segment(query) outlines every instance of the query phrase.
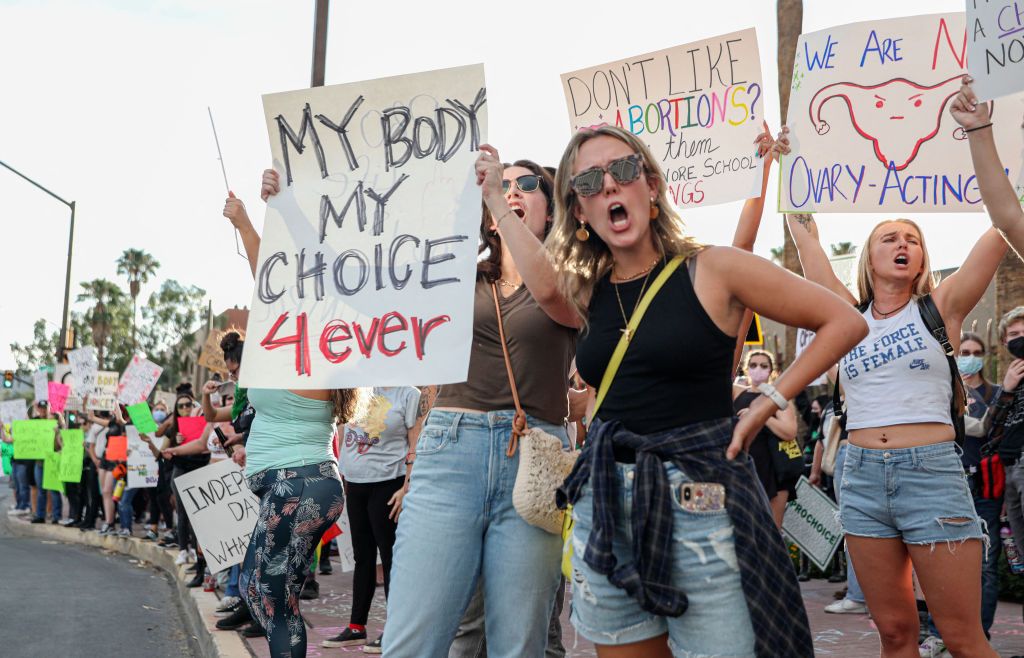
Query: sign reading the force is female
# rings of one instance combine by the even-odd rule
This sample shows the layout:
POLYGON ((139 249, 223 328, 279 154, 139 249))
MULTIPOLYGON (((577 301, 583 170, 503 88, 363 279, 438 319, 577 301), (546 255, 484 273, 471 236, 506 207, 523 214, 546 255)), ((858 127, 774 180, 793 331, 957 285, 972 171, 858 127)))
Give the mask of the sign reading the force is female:
POLYGON ((259 500, 249 489, 241 469, 231 460, 223 460, 178 477, 173 481, 211 569, 214 573, 240 563, 244 556, 258 517, 259 500))
POLYGON ((464 381, 467 375, 472 326, 472 306, 481 205, 473 164, 486 132, 486 95, 482 65, 263 96, 274 169, 279 173, 281 192, 269 200, 256 271, 256 284, 247 329, 249 341, 240 370, 240 385, 247 387, 310 389, 464 381))
MULTIPOLYGON (((852 24, 799 36, 788 113, 792 154, 782 157, 779 200, 780 212, 945 212, 984 211, 965 133, 948 111, 960 88, 967 61, 968 37, 963 13, 918 16, 852 24)), ((1024 194, 1021 118, 1024 107, 1024 97, 1020 94, 995 101, 992 111, 996 143, 1019 196, 1024 194)))
POLYGON ((974 79, 973 89, 981 102, 1024 90, 1024 3, 1019 0, 966 0, 969 68, 974 79))
POLYGON ((836 517, 837 505, 819 489, 810 484, 806 478, 801 476, 797 485, 797 499, 787 504, 782 528, 787 537, 823 572, 832 559, 843 537, 841 526, 836 517))
POLYGON ((645 142, 661 165, 671 201, 677 206, 702 206, 755 197, 761 193, 762 161, 755 153, 754 140, 762 130, 764 100, 756 32, 753 28, 561 75, 572 131, 609 124, 629 131, 645 142))

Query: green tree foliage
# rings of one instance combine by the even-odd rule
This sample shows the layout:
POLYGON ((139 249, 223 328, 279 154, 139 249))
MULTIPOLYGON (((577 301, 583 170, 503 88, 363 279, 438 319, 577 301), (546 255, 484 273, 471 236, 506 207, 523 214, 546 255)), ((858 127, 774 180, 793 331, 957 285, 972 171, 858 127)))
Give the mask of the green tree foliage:
POLYGON ((856 248, 852 242, 841 242, 830 245, 832 257, 836 257, 855 254, 856 248))
POLYGON ((164 386, 173 386, 188 372, 197 359, 200 347, 194 333, 206 315, 205 290, 195 286, 184 286, 174 279, 164 281, 159 290, 151 295, 142 310, 143 323, 139 331, 139 344, 164 370, 159 383, 164 386))

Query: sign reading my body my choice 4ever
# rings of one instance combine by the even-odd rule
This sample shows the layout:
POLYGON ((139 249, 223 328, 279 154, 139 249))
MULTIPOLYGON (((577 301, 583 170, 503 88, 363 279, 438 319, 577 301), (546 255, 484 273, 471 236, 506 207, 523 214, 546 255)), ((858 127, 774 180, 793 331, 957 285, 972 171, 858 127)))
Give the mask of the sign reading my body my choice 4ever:
MULTIPOLYGON (((779 212, 980 212, 984 211, 965 134, 948 111, 968 64, 964 13, 950 13, 856 23, 799 36, 788 115, 792 153, 781 160, 779 212)), ((1021 118, 1024 108, 1024 95, 1019 94, 996 100, 992 109, 996 143, 1019 197, 1024 195, 1021 118)))
POLYGON ((563 74, 561 78, 573 132, 609 123, 629 131, 645 142, 661 165, 671 199, 675 206, 695 207, 759 196, 762 182, 762 160, 755 155, 754 139, 762 130, 764 100, 758 46, 754 28, 563 74))
POLYGON ((464 381, 467 374, 472 327, 472 305, 481 204, 473 166, 479 144, 486 139, 486 95, 482 65, 263 96, 274 169, 279 173, 281 192, 269 200, 256 272, 256 284, 247 329, 248 344, 240 370, 240 386, 249 387, 303 389, 464 381))

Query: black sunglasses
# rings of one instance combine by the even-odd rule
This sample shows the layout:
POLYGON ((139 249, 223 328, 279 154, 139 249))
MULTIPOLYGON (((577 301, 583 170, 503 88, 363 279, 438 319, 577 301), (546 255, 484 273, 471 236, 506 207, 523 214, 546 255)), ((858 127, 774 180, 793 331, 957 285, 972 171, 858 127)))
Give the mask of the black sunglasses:
POLYGON ((582 197, 590 197, 600 192, 603 188, 605 172, 610 173, 614 180, 620 184, 626 184, 636 181, 639 177, 642 170, 642 163, 639 155, 633 154, 610 162, 606 168, 598 167, 592 167, 571 178, 571 188, 582 197))
POLYGON ((182 403, 176 404, 177 408, 191 408, 194 406, 193 403, 189 402, 184 402, 186 403, 182 403))
MULTIPOLYGON (((540 176, 533 174, 526 174, 518 177, 514 179, 515 184, 521 192, 526 193, 534 192, 538 189, 540 182, 540 176)), ((508 193, 513 181, 508 179, 502 179, 502 190, 503 194, 508 193)))

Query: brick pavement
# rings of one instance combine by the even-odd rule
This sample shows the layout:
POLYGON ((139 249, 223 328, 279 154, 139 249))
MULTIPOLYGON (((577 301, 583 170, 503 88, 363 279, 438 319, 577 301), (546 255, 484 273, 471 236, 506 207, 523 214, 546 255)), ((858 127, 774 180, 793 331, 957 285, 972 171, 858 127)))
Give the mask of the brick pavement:
MULTIPOLYGON (((833 600, 833 592, 840 587, 824 580, 814 580, 802 584, 803 597, 807 608, 814 637, 816 655, 832 658, 863 658, 879 655, 878 635, 872 622, 866 615, 835 615, 823 613, 823 607, 833 600)), ((345 654, 363 654, 360 646, 326 650, 318 645, 323 639, 340 633, 347 623, 351 596, 351 573, 341 573, 336 570, 332 576, 318 576, 321 586, 321 598, 302 602, 302 612, 314 627, 308 630, 309 645, 307 655, 312 658, 345 654)), ((1020 604, 1000 602, 992 632, 992 643, 1001 657, 1024 654, 1024 625, 1020 604)), ((596 655, 592 644, 577 636, 568 619, 570 596, 567 592, 562 621, 564 642, 569 658, 579 658, 596 655)), ((372 639, 383 627, 385 616, 383 588, 378 588, 368 625, 368 634, 372 639)), ((250 641, 248 645, 253 654, 261 658, 269 658, 266 641, 250 641)))

